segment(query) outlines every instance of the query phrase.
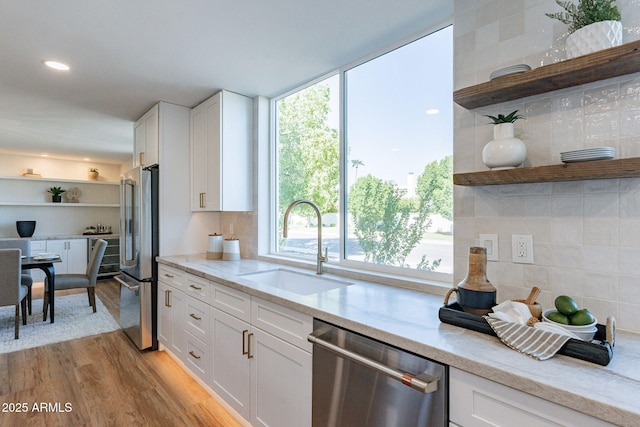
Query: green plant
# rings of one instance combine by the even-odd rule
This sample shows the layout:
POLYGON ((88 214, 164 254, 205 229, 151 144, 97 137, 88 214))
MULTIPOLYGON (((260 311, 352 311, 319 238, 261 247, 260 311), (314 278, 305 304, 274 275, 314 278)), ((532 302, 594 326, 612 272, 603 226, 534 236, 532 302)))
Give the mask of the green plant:
POLYGON ((505 116, 505 115, 501 114, 496 115, 498 116, 485 115, 485 117, 487 117, 491 119, 493 124, 495 125, 505 123, 512 123, 519 119, 521 119, 525 117, 517 114, 518 110, 516 110, 505 116))
POLYGON ((556 3, 564 9, 564 12, 546 13, 545 15, 553 19, 557 19, 565 24, 569 25, 568 31, 571 33, 585 26, 598 22, 610 20, 616 21, 620 21, 621 17, 619 10, 614 4, 615 0, 579 0, 577 5, 568 1, 556 0, 556 3))
POLYGON ((63 193, 67 191, 65 190, 60 187, 53 186, 55 187, 51 187, 46 191, 48 192, 55 196, 63 193))
POLYGON ((97 168, 89 168, 88 171, 91 172, 96 172, 97 174, 98 170, 97 168))

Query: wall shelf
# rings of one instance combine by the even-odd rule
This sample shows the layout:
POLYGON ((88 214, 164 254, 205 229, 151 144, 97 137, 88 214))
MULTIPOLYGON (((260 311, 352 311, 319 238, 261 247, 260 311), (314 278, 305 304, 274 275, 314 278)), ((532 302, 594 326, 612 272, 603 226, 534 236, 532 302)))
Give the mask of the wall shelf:
POLYGON ((89 203, 63 203, 41 202, 33 202, 11 201, 0 201, 0 206, 19 206, 42 207, 52 207, 56 208, 69 207, 94 207, 117 208, 121 205, 117 204, 111 204, 89 203))
POLYGON ((544 66, 522 73, 510 75, 454 91, 454 101, 461 106, 468 109, 476 108, 579 85, 624 75, 640 71, 640 39, 626 44, 544 66))
POLYGON ((118 182, 104 181, 78 180, 70 179, 64 179, 41 177, 36 177, 14 176, 0 176, 0 180, 13 180, 30 181, 51 182, 58 183, 56 182, 65 183, 85 184, 98 185, 105 185, 118 186, 121 184, 118 182))
POLYGON ((633 178, 640 177, 640 157, 620 159, 593 161, 511 169, 507 170, 474 172, 468 173, 457 173, 453 175, 453 181, 455 185, 468 186, 478 186, 549 182, 555 182, 602 179, 633 178))

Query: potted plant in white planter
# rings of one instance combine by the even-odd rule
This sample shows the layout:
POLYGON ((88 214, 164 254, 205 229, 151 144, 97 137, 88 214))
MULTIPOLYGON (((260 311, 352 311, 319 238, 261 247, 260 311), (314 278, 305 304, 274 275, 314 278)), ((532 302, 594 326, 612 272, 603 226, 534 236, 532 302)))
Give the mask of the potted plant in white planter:
POLYGON ((515 110, 507 115, 499 114, 495 116, 488 115, 484 116, 491 119, 494 126, 494 139, 484 146, 482 153, 482 159, 486 166, 493 170, 497 170, 512 169, 519 166, 524 162, 527 152, 526 145, 519 139, 514 137, 514 122, 524 117, 517 114, 519 110, 515 110))
POLYGON ((608 48, 622 45, 622 31, 621 16, 614 0, 579 0, 577 5, 569 1, 556 0, 557 4, 563 8, 564 12, 549 13, 545 15, 569 25, 568 31, 569 35, 566 40, 565 49, 567 53, 567 58, 572 58, 608 48))
POLYGON ((61 201, 62 196, 61 195, 67 190, 65 190, 60 187, 54 186, 55 187, 51 187, 46 191, 52 194, 52 202, 55 203, 60 203, 61 201))

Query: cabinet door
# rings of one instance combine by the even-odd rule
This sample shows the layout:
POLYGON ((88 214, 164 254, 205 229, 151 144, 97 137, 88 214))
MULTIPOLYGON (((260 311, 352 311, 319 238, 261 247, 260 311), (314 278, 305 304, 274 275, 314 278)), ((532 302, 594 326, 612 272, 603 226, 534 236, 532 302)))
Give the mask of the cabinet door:
POLYGON ((172 353, 185 363, 186 360, 186 350, 187 346, 185 329, 186 325, 183 314, 185 309, 186 297, 182 292, 172 288, 169 297, 169 303, 172 311, 171 330, 171 337, 172 337, 169 348, 172 353))
POLYGON ((87 270, 88 256, 88 243, 87 239, 73 239, 67 241, 67 248, 66 252, 67 260, 67 274, 85 274, 87 270))
POLYGON ((218 93, 192 110, 190 117, 190 125, 191 129, 190 140, 191 171, 191 211, 208 211, 219 210, 220 200, 220 181, 217 177, 220 173, 220 104, 221 94, 218 93))
POLYGON ((173 336, 172 332, 173 314, 173 307, 171 303, 171 300, 173 288, 159 280, 158 285, 158 341, 168 348, 171 348, 172 340, 173 336))
POLYGON ((251 423, 255 426, 311 426, 312 390, 312 354, 296 347, 258 329, 254 327, 251 345, 251 350, 253 354, 251 380, 253 393, 252 398, 251 423))
POLYGON ((134 167, 141 166, 149 166, 158 163, 159 153, 159 106, 156 105, 139 119, 134 125, 134 156, 133 161, 134 167))
POLYGON ((243 417, 248 420, 251 414, 250 404, 251 394, 250 389, 251 363, 253 359, 249 359, 249 338, 250 328, 249 324, 211 307, 212 365, 211 388, 243 417))
MULTIPOLYGON (((46 241, 42 240, 42 241, 31 240, 30 243, 30 255, 33 256, 41 254, 47 252, 46 241)), ((42 270, 38 269, 33 269, 29 271, 34 282, 44 282, 45 278, 45 274, 42 270)))
POLYGON ((53 264, 54 268, 56 274, 67 274, 68 264, 67 260, 68 256, 66 248, 67 246, 67 240, 48 240, 46 245, 47 249, 47 252, 54 253, 58 254, 61 258, 61 262, 53 264))

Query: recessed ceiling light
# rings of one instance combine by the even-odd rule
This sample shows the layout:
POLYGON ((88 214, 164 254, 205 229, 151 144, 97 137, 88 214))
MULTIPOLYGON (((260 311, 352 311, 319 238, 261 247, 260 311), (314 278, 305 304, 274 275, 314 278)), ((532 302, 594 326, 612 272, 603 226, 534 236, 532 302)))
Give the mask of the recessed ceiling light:
POLYGON ((440 110, 436 108, 434 108, 426 110, 426 114, 431 115, 439 114, 440 110))
POLYGON ((71 70, 69 66, 63 63, 58 62, 54 61, 46 60, 44 61, 43 61, 45 65, 53 69, 61 71, 66 71, 71 70))
POLYGON ((44 153, 42 153, 41 156, 44 157, 48 157, 48 154, 44 153))
POLYGON ((85 158, 82 160, 86 161, 90 161, 92 159, 88 158, 85 158))

